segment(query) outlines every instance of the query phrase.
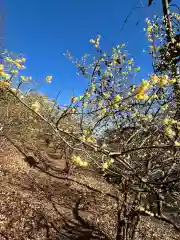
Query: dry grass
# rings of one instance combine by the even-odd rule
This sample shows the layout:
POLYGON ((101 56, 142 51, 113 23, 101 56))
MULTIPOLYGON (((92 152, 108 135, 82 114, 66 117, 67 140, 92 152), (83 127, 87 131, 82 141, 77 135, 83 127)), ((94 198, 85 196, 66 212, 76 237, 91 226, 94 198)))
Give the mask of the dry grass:
MULTIPOLYGON (((71 171, 68 176, 61 174, 57 174, 56 177, 50 176, 36 168, 31 168, 24 160, 23 156, 6 140, 2 138, 1 141, 0 166, 1 189, 0 194, 0 239, 21 240, 36 239, 63 239, 62 234, 66 233, 68 229, 66 221, 68 221, 70 227, 77 224, 77 220, 73 214, 73 210, 76 202, 81 198, 80 211, 79 209, 80 216, 92 226, 98 229, 97 234, 101 235, 100 239, 104 239, 100 231, 104 232, 110 239, 115 239, 116 233, 116 226, 117 204, 114 196, 118 193, 116 188, 110 185, 98 176, 87 170, 78 169, 71 171)), ((168 240, 173 239, 180 239, 178 235, 167 225, 146 217, 142 219, 141 224, 139 226, 136 239, 150 240, 151 239, 157 240, 162 239, 168 240)), ((82 228, 80 233, 75 232, 76 238, 85 229, 85 226, 79 226, 75 228, 82 228)), ((64 238, 65 239, 77 239, 72 237, 64 238)), ((85 236, 83 239, 87 239, 85 236)))

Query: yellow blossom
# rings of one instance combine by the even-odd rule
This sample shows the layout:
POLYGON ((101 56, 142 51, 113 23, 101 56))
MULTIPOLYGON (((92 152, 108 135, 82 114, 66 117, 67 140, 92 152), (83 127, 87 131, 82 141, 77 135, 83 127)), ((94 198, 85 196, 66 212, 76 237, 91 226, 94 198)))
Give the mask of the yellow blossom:
POLYGON ((103 162, 103 169, 108 169, 114 162, 115 161, 111 158, 112 159, 108 159, 104 164, 103 162))
POLYGON ((87 167, 88 166, 88 162, 86 161, 82 161, 81 157, 79 156, 72 156, 72 162, 80 166, 87 167))
POLYGON ((164 111, 168 109, 168 104, 166 104, 164 105, 159 108, 163 111, 164 111))
POLYGON ((152 97, 152 99, 158 99, 158 95, 157 94, 153 94, 152 97))
POLYGON ((158 81, 158 86, 161 87, 162 87, 168 84, 168 76, 166 75, 161 75, 163 76, 159 76, 158 81))
POLYGON ((0 71, 0 77, 4 78, 6 80, 10 78, 10 75, 3 71, 0 71))
POLYGON ((118 104, 114 104, 113 106, 116 110, 117 108, 118 110, 119 106, 118 104))
POLYGON ((90 39, 90 43, 94 44, 96 41, 94 39, 90 39))
POLYGON ((73 96, 71 99, 72 103, 74 103, 78 101, 78 98, 73 96))
POLYGON ((104 108, 101 110, 103 115, 105 115, 107 111, 107 110, 108 109, 104 108))
POLYGON ((136 95, 136 99, 142 100, 146 100, 150 97, 148 95, 144 93, 141 93, 136 95))
POLYGON ((120 102, 121 100, 121 96, 119 94, 115 96, 114 99, 114 104, 116 104, 120 102))
POLYGON ((176 83, 176 79, 169 79, 168 82, 169 84, 173 84, 176 83))
POLYGON ((176 141, 175 142, 175 146, 176 146, 180 147, 180 142, 176 141))
POLYGON ((45 80, 47 83, 51 83, 52 79, 52 76, 47 76, 45 79, 45 80))
POLYGON ((21 59, 21 62, 25 62, 26 60, 23 56, 21 59))
POLYGON ((15 88, 11 88, 11 90, 13 93, 17 93, 18 91, 19 90, 15 88))
POLYGON ((103 95, 103 96, 107 98, 109 95, 109 93, 108 92, 104 92, 103 95))
POLYGON ((11 73, 14 74, 18 74, 18 70, 11 70, 11 73))
POLYGON ((150 76, 150 79, 153 85, 157 83, 158 81, 158 76, 154 74, 150 76))
POLYGON ((71 111, 72 113, 76 113, 76 109, 74 108, 72 108, 71 111))
POLYGON ((108 163, 106 161, 103 165, 103 169, 107 169, 108 167, 108 163))
POLYGON ((175 136, 175 132, 173 131, 171 127, 166 127, 165 130, 165 134, 171 138, 174 136, 175 136))
POLYGON ((84 102, 82 105, 83 108, 86 108, 87 106, 86 102, 85 104, 84 102))
POLYGON ((35 101, 32 105, 32 109, 36 112, 38 113, 40 111, 40 107, 41 107, 39 102, 37 101, 35 101))
POLYGON ((0 87, 9 87, 10 83, 5 81, 0 81, 0 87))
POLYGON ((20 69, 22 69, 22 70, 26 68, 24 65, 21 65, 20 69))
POLYGON ((4 69, 4 65, 2 64, 0 64, 0 71, 3 71, 4 69))
POLYGON ((23 67, 22 66, 18 61, 13 61, 14 65, 19 68, 23 67))
POLYGON ((92 137, 89 137, 85 140, 88 142, 92 143, 96 143, 96 138, 95 138, 91 136, 92 137))
POLYGON ((163 120, 163 124, 165 125, 168 125, 170 123, 170 119, 166 118, 163 120))
POLYGON ((24 76, 20 76, 21 81, 26 81, 26 77, 24 76))
POLYGON ((95 90, 95 83, 94 85, 92 82, 91 87, 92 92, 96 91, 95 90))
POLYGON ((128 63, 130 66, 133 62, 133 58, 131 58, 128 62, 128 63))

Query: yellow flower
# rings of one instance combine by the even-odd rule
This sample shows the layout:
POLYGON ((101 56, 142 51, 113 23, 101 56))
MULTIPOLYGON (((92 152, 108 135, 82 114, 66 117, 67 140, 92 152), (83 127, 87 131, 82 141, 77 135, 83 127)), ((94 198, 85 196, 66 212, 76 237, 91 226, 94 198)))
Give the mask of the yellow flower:
POLYGON ((158 86, 161 87, 162 87, 168 84, 168 76, 166 75, 161 75, 163 76, 159 76, 158 81, 158 86))
POLYGON ((153 94, 152 97, 154 99, 158 99, 158 95, 157 94, 153 94))
POLYGON ((171 127, 166 127, 165 130, 165 134, 171 138, 174 136, 175 136, 175 132, 173 131, 171 127))
POLYGON ((168 104, 164 104, 166 105, 160 107, 161 110, 164 111, 168 109, 168 104))
POLYGON ((94 39, 90 39, 90 43, 94 44, 96 41, 94 39))
POLYGON ((73 96, 71 100, 73 104, 74 103, 78 101, 78 98, 73 96))
POLYGON ((108 163, 106 161, 103 165, 103 169, 107 169, 108 167, 108 163))
POLYGON ((14 74, 18 74, 18 70, 11 70, 11 73, 14 74))
POLYGON ((85 140, 88 142, 92 143, 96 143, 96 139, 95 138, 91 136, 92 137, 89 137, 85 140))
POLYGON ((159 78, 158 77, 158 76, 153 74, 153 75, 150 76, 150 79, 153 85, 157 83, 159 78))
POLYGON ((114 104, 113 106, 116 110, 117 108, 118 110, 119 106, 118 104, 114 104))
POLYGON ((108 92, 104 92, 103 95, 103 96, 107 98, 109 95, 109 93, 108 92))
POLYGON ((86 93, 85 95, 86 97, 90 97, 91 96, 90 93, 86 93))
POLYGON ((87 106, 86 102, 85 104, 84 102, 82 105, 83 108, 86 108, 87 106))
POLYGON ((25 62, 26 60, 23 56, 21 59, 21 62, 25 62))
POLYGON ((128 63, 130 66, 133 62, 133 58, 131 58, 128 62, 128 63))
POLYGON ((176 83, 176 79, 169 79, 168 82, 169 84, 173 84, 176 83))
POLYGON ((40 111, 40 107, 41 107, 39 102, 37 101, 35 101, 32 105, 32 109, 36 112, 38 113, 40 111))
POLYGON ((103 169, 108 169, 114 162, 114 160, 112 159, 108 159, 103 165, 103 169))
POLYGON ((17 61, 15 61, 13 62, 16 67, 21 68, 23 66, 17 61))
POLYGON ((10 78, 10 75, 5 72, 1 71, 0 72, 0 77, 4 78, 6 80, 10 78))
POLYGON ((148 99, 148 95, 144 93, 141 93, 136 95, 136 99, 143 100, 147 100, 148 99))
POLYGON ((121 100, 121 96, 119 94, 115 96, 114 99, 114 104, 116 104, 120 102, 121 100))
POLYGON ((26 68, 24 65, 21 65, 20 69, 22 69, 22 70, 26 68))
POLYGON ((175 142, 175 146, 176 146, 180 147, 180 142, 176 141, 175 142))
POLYGON ((2 64, 0 64, 0 71, 3 71, 4 69, 4 65, 2 64))
POLYGON ((107 111, 107 109, 105 108, 102 109, 102 114, 105 115, 107 111))
POLYGON ((47 83, 51 83, 52 79, 52 76, 47 76, 45 79, 47 83))
POLYGON ((94 85, 92 82, 91 87, 92 92, 96 91, 95 90, 95 83, 94 85))
POLYGON ((5 81, 0 81, 0 87, 9 87, 10 85, 10 83, 5 81))
POLYGON ((163 124, 166 125, 168 125, 170 123, 170 119, 167 118, 163 120, 163 124))
POLYGON ((76 109, 74 108, 72 108, 71 111, 72 113, 76 113, 76 109))
POLYGON ((79 156, 72 156, 72 162, 80 166, 87 167, 88 166, 88 162, 86 161, 82 161, 81 157, 79 156))
POLYGON ((17 93, 18 91, 19 90, 15 88, 11 88, 11 90, 13 93, 17 93))
POLYGON ((24 76, 20 76, 21 81, 26 81, 26 77, 24 76))

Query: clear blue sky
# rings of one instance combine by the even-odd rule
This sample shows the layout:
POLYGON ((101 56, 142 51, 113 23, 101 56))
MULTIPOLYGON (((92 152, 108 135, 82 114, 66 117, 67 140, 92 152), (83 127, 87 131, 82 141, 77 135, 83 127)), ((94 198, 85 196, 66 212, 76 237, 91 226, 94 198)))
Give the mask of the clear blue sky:
POLYGON ((80 78, 76 75, 76 70, 72 63, 67 60, 63 55, 68 49, 74 57, 79 57, 88 52, 93 53, 93 49, 89 41, 90 38, 95 38, 99 32, 102 36, 103 45, 108 48, 115 43, 128 43, 129 52, 133 55, 136 61, 137 65, 141 66, 142 71, 139 75, 139 79, 145 77, 151 70, 151 63, 149 57, 143 53, 143 49, 147 48, 147 43, 143 29, 145 16, 146 17, 161 13, 161 0, 156 0, 154 5, 149 8, 145 7, 134 11, 124 28, 120 33, 120 29, 124 21, 134 5, 140 6, 141 1, 147 7, 147 0, 78 0, 4 0, 5 23, 4 40, 4 46, 9 50, 15 52, 21 52, 27 57, 26 70, 24 74, 31 75, 36 79, 42 81, 46 75, 53 75, 53 80, 52 85, 43 87, 43 91, 51 97, 55 97, 60 88, 63 90, 60 101, 65 102, 73 87, 76 94, 80 94, 87 84, 87 80, 80 78), (136 26, 137 21, 141 22, 136 26))

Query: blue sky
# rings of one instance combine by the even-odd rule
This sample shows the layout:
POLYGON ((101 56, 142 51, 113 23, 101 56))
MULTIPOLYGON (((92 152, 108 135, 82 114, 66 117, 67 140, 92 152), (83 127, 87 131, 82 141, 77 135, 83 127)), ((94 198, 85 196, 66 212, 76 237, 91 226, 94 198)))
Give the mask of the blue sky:
POLYGON ((50 1, 46 0, 4 0, 4 11, 5 15, 4 28, 4 46, 9 50, 17 53, 22 52, 27 58, 26 69, 25 74, 32 75, 34 79, 41 81, 48 75, 53 75, 53 80, 52 85, 46 85, 41 89, 51 97, 55 97, 59 90, 63 90, 60 96, 60 102, 66 102, 67 98, 74 88, 76 95, 81 94, 87 83, 87 80, 76 76, 76 70, 72 63, 65 58, 63 54, 68 50, 77 58, 88 52, 93 53, 93 48, 88 39, 95 38, 99 32, 102 36, 102 42, 105 47, 110 48, 112 44, 116 44, 127 43, 129 51, 134 57, 137 65, 141 66, 142 70, 138 78, 146 77, 151 70, 151 61, 148 55, 144 54, 142 50, 147 48, 147 42, 143 30, 145 18, 161 13, 161 1, 156 0, 152 7, 147 8, 147 0, 77 0, 54 0, 50 1), (140 6, 143 1, 144 8, 135 10, 120 33, 120 29, 125 19, 132 9, 134 5, 140 6), (137 21, 141 22, 136 26, 137 21))

